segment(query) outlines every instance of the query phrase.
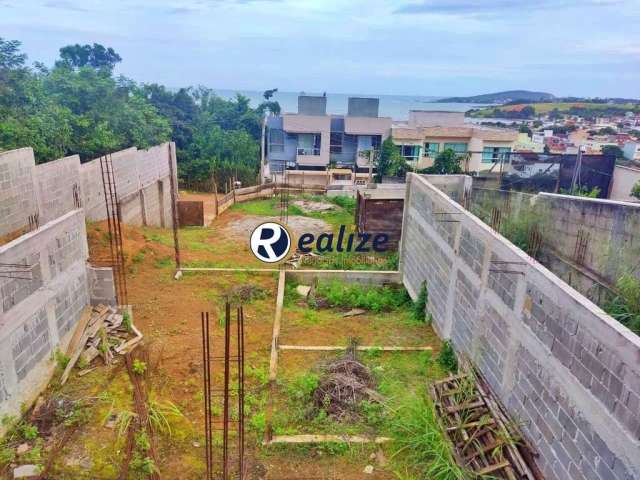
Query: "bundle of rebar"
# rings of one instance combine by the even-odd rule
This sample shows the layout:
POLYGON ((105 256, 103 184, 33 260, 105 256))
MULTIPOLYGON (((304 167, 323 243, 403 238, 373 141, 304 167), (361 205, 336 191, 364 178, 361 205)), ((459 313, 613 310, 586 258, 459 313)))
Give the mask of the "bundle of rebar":
POLYGON ((228 480, 235 478, 241 480, 245 478, 244 439, 244 318, 242 305, 236 309, 235 337, 232 339, 233 322, 230 304, 227 300, 225 308, 223 352, 217 356, 211 353, 212 339, 209 312, 201 312, 203 359, 204 411, 205 452, 207 480, 217 479, 228 480), (214 451, 214 433, 222 431, 222 450, 220 463, 216 462, 214 451), (215 388, 212 373, 212 365, 222 365, 223 388, 215 388), (215 420, 213 413, 214 409, 213 405, 214 399, 222 399, 222 420, 215 420), (230 407, 234 395, 237 403, 238 420, 231 420, 230 407), (234 446, 230 436, 234 423, 236 427, 235 460, 231 454, 234 446), (230 387, 234 369, 236 379, 235 388, 230 387))

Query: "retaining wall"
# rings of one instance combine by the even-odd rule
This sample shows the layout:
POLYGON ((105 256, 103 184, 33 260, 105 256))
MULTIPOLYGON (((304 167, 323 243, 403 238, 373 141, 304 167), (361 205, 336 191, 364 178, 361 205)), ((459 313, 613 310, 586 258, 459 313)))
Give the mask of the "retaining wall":
POLYGON ((24 148, 0 153, 0 237, 7 236, 28 226, 28 216, 38 214, 38 208, 34 185, 35 171, 35 163, 32 148, 24 148))
POLYGON ((83 210, 74 210, 0 247, 0 264, 27 264, 28 268, 14 269, 12 275, 5 275, 9 268, 1 267, 5 274, 0 279, 0 415, 19 415, 22 404, 29 405, 47 384, 54 369, 53 354, 57 348, 65 349, 83 309, 91 301, 87 276, 86 261, 88 254, 84 216, 83 210))
MULTIPOLYGON (((146 150, 132 148, 113 153, 111 157, 117 192, 120 203, 123 222, 132 225, 147 225, 168 228, 172 227, 170 160, 173 164, 174 177, 177 186, 177 170, 174 144, 165 143, 146 150)), ((105 220, 106 214, 100 159, 95 159, 81 165, 83 204, 88 219, 94 221, 105 220)))
POLYGON ((539 257, 541 262, 568 283, 589 298, 601 305, 610 300, 619 278, 626 274, 631 273, 640 277, 640 205, 624 202, 542 193, 535 197, 534 209, 543 219, 542 235, 544 239, 539 257))
MULTIPOLYGON (((76 155, 36 165, 31 147, 0 153, 0 237, 16 237, 30 228, 29 216, 37 216, 41 225, 81 206, 85 209, 86 219, 97 221, 106 219, 106 212, 102 172, 99 158, 82 164, 76 155)), ((171 206, 170 161, 174 164, 174 177, 177 171, 174 144, 165 143, 146 150, 132 148, 117 152, 111 155, 117 193, 124 222, 135 225, 149 225, 170 228, 172 224, 171 206)))
POLYGON ((635 269, 636 275, 640 275, 639 265, 640 257, 640 204, 625 202, 546 193, 534 195, 519 192, 474 188, 469 210, 487 222, 491 220, 493 208, 500 210, 502 222, 518 219, 527 215, 534 215, 542 239, 541 248, 536 258, 566 282, 593 301, 602 305, 611 298, 612 290, 621 276, 635 269))
POLYGON ((415 300, 424 281, 429 291, 428 310, 438 333, 445 338, 450 338, 455 349, 471 358, 514 419, 522 421, 524 433, 539 453, 538 462, 547 479, 587 479, 600 480, 640 478, 640 339, 564 282, 475 217, 421 176, 409 173, 400 260, 403 282, 415 300))

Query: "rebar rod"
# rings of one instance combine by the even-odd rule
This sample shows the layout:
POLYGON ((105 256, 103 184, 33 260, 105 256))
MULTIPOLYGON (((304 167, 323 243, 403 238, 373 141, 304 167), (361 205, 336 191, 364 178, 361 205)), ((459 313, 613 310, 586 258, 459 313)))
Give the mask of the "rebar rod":
POLYGON ((223 401, 223 417, 224 421, 223 432, 223 480, 228 480, 228 441, 229 431, 228 427, 229 415, 229 397, 228 393, 229 389, 229 383, 230 365, 229 360, 230 338, 231 329, 230 326, 231 318, 230 309, 230 305, 227 301, 225 308, 225 345, 224 384, 225 395, 223 401))

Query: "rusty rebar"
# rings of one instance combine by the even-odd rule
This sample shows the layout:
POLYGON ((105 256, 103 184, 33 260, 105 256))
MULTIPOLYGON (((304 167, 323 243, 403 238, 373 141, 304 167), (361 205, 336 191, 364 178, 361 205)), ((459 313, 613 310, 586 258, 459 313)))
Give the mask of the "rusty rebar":
POLYGON ((210 377, 210 364, 209 360, 210 354, 209 350, 210 346, 209 337, 209 313, 201 312, 202 341, 203 357, 203 379, 204 401, 204 418, 205 440, 205 450, 207 474, 207 480, 212 480, 212 448, 211 429, 211 399, 210 394, 211 390, 210 377))
POLYGON ((230 351, 230 336, 231 330, 230 325, 231 321, 230 304, 227 302, 225 306, 225 343, 224 354, 225 358, 224 369, 224 388, 223 411, 223 418, 224 422, 223 429, 223 480, 228 480, 228 461, 229 457, 228 453, 229 443, 228 445, 229 429, 228 423, 229 421, 229 386, 230 364, 229 357, 230 351))

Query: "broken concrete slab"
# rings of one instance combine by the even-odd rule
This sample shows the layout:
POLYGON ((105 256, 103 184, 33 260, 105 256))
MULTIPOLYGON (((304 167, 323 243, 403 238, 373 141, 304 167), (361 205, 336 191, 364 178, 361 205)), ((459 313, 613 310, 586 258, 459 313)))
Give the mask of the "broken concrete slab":
POLYGON ((365 311, 367 310, 356 308, 354 308, 342 314, 342 317, 348 317, 361 315, 367 312, 365 311))
POLYGON ((20 479, 39 478, 41 469, 38 465, 29 464, 27 465, 22 465, 14 469, 13 474, 13 479, 20 479))
POLYGON ((303 285, 298 285, 296 288, 296 292, 301 296, 304 298, 308 297, 311 290, 311 286, 303 285))

